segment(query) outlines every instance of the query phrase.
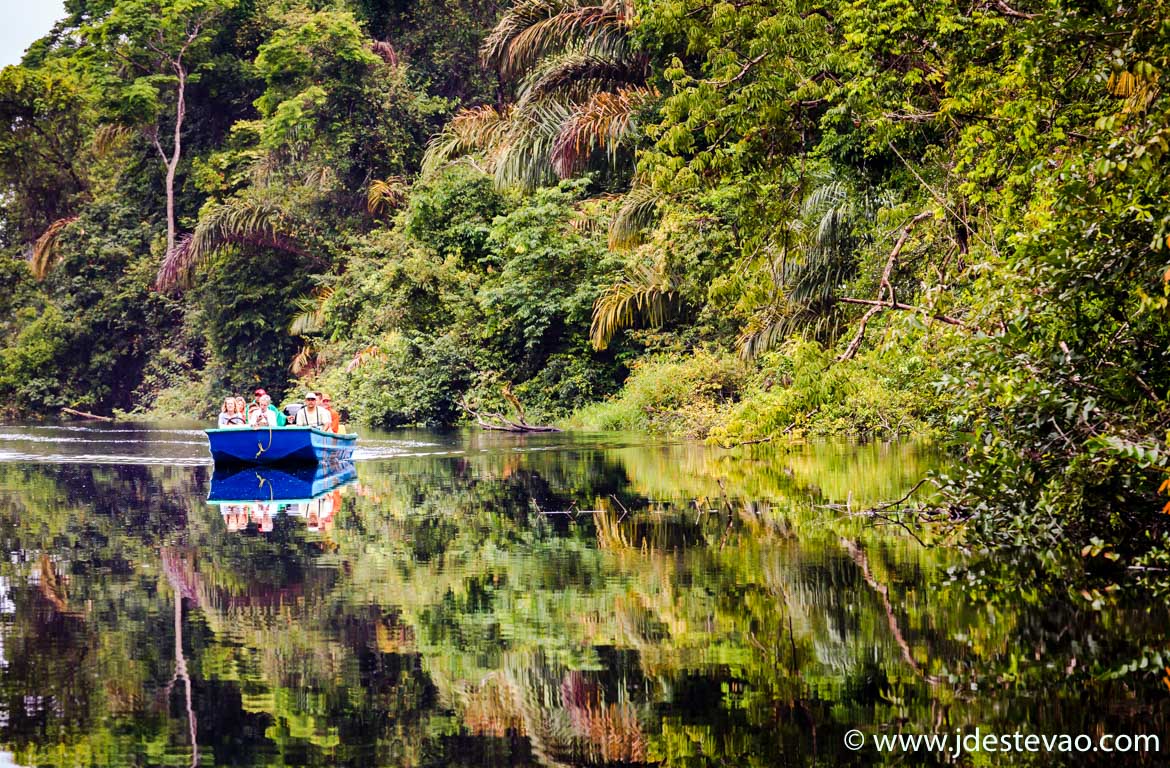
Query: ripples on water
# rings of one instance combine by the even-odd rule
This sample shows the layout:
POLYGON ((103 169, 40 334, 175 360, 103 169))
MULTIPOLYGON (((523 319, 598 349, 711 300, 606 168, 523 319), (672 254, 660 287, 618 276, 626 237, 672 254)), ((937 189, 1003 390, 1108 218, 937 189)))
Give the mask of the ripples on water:
MULTIPOLYGON (((734 453, 622 435, 364 434, 353 477, 212 474, 201 428, 120 425, 0 427, 0 642, 0 765, 548 765, 796 766, 969 764, 928 754, 884 756, 844 749, 843 733, 942 732, 979 727, 983 733, 1159 733, 1170 747, 1162 673, 1151 670, 1111 680, 1109 673, 1147 649, 1166 647, 1165 607, 1110 605, 1098 612, 1067 590, 1031 580, 1026 562, 967 561, 940 539, 925 548, 899 529, 856 513, 907 492, 939 459, 912 446, 834 445, 734 453), (260 501, 236 497, 253 486, 260 501)), ((1165 765, 1160 755, 982 755, 979 765, 1165 765)))

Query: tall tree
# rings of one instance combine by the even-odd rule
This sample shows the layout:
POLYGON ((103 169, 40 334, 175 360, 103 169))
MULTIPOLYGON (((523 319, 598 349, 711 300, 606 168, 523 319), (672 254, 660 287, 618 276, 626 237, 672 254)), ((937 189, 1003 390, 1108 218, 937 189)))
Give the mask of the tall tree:
POLYGON ((117 93, 118 119, 140 126, 158 154, 165 169, 165 188, 167 217, 167 253, 173 251, 176 242, 175 179, 182 156, 182 142, 188 86, 196 76, 195 67, 207 44, 215 33, 215 21, 225 12, 235 7, 238 0, 116 0, 108 13, 81 31, 92 44, 108 81, 117 93), (169 114, 172 122, 168 148, 164 140, 164 114, 169 114))

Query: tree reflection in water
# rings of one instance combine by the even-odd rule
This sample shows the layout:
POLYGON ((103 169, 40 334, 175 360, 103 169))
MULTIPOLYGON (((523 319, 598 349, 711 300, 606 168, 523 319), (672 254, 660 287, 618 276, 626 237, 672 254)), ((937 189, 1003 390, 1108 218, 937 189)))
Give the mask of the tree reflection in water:
MULTIPOLYGON (((461 456, 410 457, 359 466, 360 481, 333 496, 329 524, 283 513, 232 524, 206 502, 208 472, 179 467, 0 466, 0 532, 10 551, 0 568, 11 609, 1 614, 0 739, 22 764, 449 765, 840 765, 905 764, 908 756, 850 753, 841 744, 846 730, 922 732, 980 727, 984 733, 1166 733, 1166 693, 1155 670, 1110 678, 1107 673, 1149 648, 1165 649, 1165 610, 1115 600, 1096 610, 1066 586, 1043 588, 1018 564, 984 562, 840 511, 902 496, 936 460, 908 446, 840 446, 735 456, 692 445, 612 447, 581 440, 560 451, 468 450, 461 456)), ((1106 764, 1091 754, 997 759, 996 764, 1106 764)), ((941 763, 942 757, 921 755, 912 764, 941 763)))

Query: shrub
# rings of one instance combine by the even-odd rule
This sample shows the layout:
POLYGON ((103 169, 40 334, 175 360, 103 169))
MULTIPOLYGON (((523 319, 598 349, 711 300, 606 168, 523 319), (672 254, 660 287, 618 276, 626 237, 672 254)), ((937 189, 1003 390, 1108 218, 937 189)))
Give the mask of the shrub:
POLYGON ((739 396, 747 381, 747 370, 734 355, 701 349, 686 357, 662 356, 646 359, 636 364, 622 391, 616 397, 578 411, 567 423, 576 428, 599 430, 637 430, 675 436, 702 438, 722 419, 721 415, 739 396))

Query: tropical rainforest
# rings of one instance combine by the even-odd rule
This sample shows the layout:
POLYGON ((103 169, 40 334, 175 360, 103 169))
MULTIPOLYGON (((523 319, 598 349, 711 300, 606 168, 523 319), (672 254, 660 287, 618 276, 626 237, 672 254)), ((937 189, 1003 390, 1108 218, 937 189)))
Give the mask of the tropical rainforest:
POLYGON ((912 435, 943 441, 963 456, 924 515, 966 521, 977 540, 1003 547, 1040 544, 1145 578, 1170 567, 1170 530, 1158 496, 1167 471, 1170 316, 1170 102, 1163 81, 1170 63, 1170 3, 1165 0, 333 0, 66 0, 66 16, 0 76, 0 406, 9 418, 45 417, 66 406, 101 414, 206 417, 224 395, 264 386, 279 400, 305 385, 327 390, 354 423, 447 426, 490 412, 585 429, 641 430, 732 445, 825 435, 883 439, 912 435))

